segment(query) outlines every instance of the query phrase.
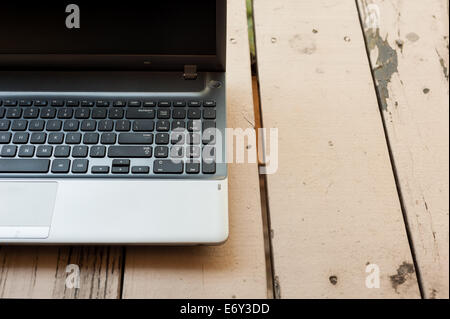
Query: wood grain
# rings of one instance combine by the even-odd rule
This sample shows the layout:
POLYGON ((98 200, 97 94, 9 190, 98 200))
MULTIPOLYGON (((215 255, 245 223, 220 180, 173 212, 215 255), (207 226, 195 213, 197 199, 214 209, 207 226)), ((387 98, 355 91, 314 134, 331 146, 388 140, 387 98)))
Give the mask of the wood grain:
MULTIPOLYGON (((212 247, 131 247, 127 248, 123 298, 265 298, 267 294, 264 247, 257 164, 229 164, 229 192, 230 236, 228 242, 222 246, 212 247)), ((254 118, 248 35, 246 18, 245 1, 233 0, 228 3, 227 89, 228 126, 246 129, 254 127, 254 118)), ((247 147, 256 147, 256 143, 252 142, 247 147)))
POLYGON ((0 298, 118 298, 120 294, 120 283, 122 267, 122 247, 75 247, 63 246, 59 247, 15 246, 0 246, 0 298), (65 284, 70 273, 66 273, 66 267, 71 264, 79 266, 80 282, 79 288, 71 288, 65 284))
POLYGON ((268 197, 272 232, 273 255, 277 294, 280 298, 420 298, 417 281, 380 115, 355 1, 319 0, 256 0, 254 4, 258 68, 260 85, 263 125, 267 128, 279 128, 279 167, 276 173, 267 176, 268 197), (366 265, 376 264, 380 271, 380 288, 366 288, 366 265))
POLYGON ((405 210, 420 273, 425 297, 430 298, 449 298, 449 97, 448 74, 448 0, 416 1, 377 1, 359 1, 360 11, 373 70, 382 106, 382 111, 397 173, 405 210), (370 17, 376 11, 380 12, 377 25, 370 23, 370 17))

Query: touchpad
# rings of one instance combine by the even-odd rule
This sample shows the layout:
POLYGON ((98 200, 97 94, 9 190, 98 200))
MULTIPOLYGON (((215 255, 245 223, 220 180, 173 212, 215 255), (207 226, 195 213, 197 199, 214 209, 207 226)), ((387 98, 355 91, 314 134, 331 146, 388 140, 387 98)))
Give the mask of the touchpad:
POLYGON ((0 239, 10 238, 25 239, 32 238, 47 238, 49 233, 56 199, 58 184, 57 182, 10 182, 0 181, 0 239))

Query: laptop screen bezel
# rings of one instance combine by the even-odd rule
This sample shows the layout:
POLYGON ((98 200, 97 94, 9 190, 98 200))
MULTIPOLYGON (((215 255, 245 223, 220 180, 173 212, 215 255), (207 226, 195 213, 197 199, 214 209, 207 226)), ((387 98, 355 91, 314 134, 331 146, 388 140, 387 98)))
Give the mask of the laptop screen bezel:
POLYGON ((227 12, 226 0, 216 0, 216 55, 153 55, 131 54, 40 54, 0 54, 0 69, 40 70, 38 69, 59 70, 83 69, 90 70, 139 70, 182 71, 185 65, 196 65, 199 71, 225 71, 226 59, 226 10, 227 12))

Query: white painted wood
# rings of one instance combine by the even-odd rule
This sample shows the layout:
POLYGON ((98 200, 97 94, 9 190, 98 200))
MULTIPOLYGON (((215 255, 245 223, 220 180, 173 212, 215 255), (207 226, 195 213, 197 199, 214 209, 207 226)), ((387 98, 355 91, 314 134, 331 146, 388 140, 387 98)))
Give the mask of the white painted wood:
POLYGON ((255 0, 255 18, 258 66, 260 84, 263 126, 267 128, 279 128, 279 170, 267 176, 275 274, 279 287, 279 295, 283 298, 416 298, 420 296, 400 205, 374 88, 355 1, 319 0, 255 0), (376 264, 380 271, 380 288, 366 288, 366 264, 376 264))
POLYGON ((393 155, 413 244, 421 276, 425 298, 449 298, 449 97, 448 74, 448 0, 414 1, 359 1, 361 14, 370 51, 371 62, 384 106, 383 114, 393 155), (376 26, 369 24, 366 18, 373 11, 379 11, 379 20, 376 26), (383 61, 383 55, 390 51, 393 57, 390 62, 383 61), (385 79, 384 69, 389 69, 389 82, 385 79))

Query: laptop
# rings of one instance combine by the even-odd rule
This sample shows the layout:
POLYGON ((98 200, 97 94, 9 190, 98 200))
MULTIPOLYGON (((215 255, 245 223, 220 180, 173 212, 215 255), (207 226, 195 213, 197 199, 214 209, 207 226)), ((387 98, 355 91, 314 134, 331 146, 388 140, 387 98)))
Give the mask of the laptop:
POLYGON ((228 201, 227 166, 223 159, 225 152, 226 105, 225 94, 226 0, 164 1, 130 1, 122 2, 74 0, 21 3, 3 1, 0 5, 0 243, 25 244, 131 244, 210 245, 223 243, 228 238, 228 201))

